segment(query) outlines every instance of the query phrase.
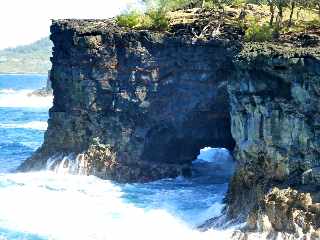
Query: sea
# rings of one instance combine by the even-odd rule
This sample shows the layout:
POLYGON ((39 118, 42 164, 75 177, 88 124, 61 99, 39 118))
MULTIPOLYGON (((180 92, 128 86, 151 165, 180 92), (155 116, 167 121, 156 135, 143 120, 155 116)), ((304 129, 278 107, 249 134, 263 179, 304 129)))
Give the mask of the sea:
POLYGON ((224 206, 224 197, 227 191, 229 178, 232 174, 233 162, 231 155, 226 149, 218 149, 207 146, 199 151, 199 155, 194 162, 194 174, 192 178, 183 178, 165 179, 149 183, 121 184, 112 181, 102 180, 93 176, 72 175, 64 172, 46 170, 35 172, 22 173, 16 172, 17 167, 37 149, 41 146, 47 126, 48 111, 52 105, 52 96, 42 97, 30 95, 34 90, 44 87, 47 79, 47 75, 11 75, 0 75, 0 240, 128 240, 217 240, 230 239, 233 232, 232 228, 215 227, 207 231, 200 231, 197 227, 210 218, 220 216, 223 212, 224 206))

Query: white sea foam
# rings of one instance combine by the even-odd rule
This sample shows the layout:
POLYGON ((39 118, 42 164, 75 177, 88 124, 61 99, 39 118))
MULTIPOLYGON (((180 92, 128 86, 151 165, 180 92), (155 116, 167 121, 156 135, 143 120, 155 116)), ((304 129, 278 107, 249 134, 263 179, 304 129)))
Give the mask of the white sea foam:
POLYGON ((11 94, 17 92, 13 89, 0 89, 0 94, 11 94))
POLYGON ((44 131, 46 130, 48 125, 47 122, 43 121, 31 121, 33 122, 23 123, 0 123, 0 128, 5 128, 22 129, 31 129, 44 131))
POLYGON ((200 150, 200 154, 197 156, 197 160, 199 160, 207 162, 216 162, 219 160, 224 159, 228 159, 231 157, 230 153, 227 149, 223 148, 218 148, 206 147, 200 150))
POLYGON ((20 107, 41 108, 49 108, 52 104, 52 96, 40 97, 41 96, 32 95, 30 94, 34 91, 32 90, 26 90, 28 89, 22 90, 4 89, 0 89, 0 107, 20 107))
POLYGON ((66 156, 62 154, 56 154, 48 159, 47 162, 46 166, 46 170, 51 171, 52 171, 58 174, 62 174, 87 175, 86 172, 86 165, 85 167, 86 162, 84 160, 84 155, 82 154, 74 155, 76 154, 70 154, 66 156))
MULTIPOLYGON (((115 240, 133 239, 148 240, 178 239, 189 240, 230 239, 233 230, 210 230, 206 232, 200 232, 192 228, 179 218, 165 209, 158 208, 143 208, 136 206, 134 202, 127 198, 121 187, 109 181, 104 181, 94 177, 81 176, 61 175, 48 172, 38 173, 10 174, 0 175, 0 224, 2 228, 15 233, 27 233, 40 235, 46 239, 67 240, 73 239, 84 240, 110 239, 115 240)), ((138 186, 132 185, 133 190, 139 191, 138 186)), ((176 198, 180 196, 178 189, 176 198)), ((162 195, 167 193, 162 189, 162 195)), ((179 204, 178 198, 175 204, 179 204)))

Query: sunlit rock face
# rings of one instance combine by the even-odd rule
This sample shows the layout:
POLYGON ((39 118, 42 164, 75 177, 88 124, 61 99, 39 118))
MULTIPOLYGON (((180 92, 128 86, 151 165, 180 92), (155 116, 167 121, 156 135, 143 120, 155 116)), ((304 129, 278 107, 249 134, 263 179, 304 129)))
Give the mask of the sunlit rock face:
POLYGON ((236 51, 233 43, 219 40, 192 42, 191 37, 175 37, 169 34, 146 31, 125 31, 109 21, 66 20, 54 22, 51 28, 54 49, 52 61, 53 65, 51 77, 54 94, 54 105, 50 112, 49 127, 46 133, 44 145, 36 154, 23 165, 22 169, 43 168, 46 159, 56 153, 82 153, 88 151, 94 139, 98 139, 100 144, 108 146, 116 162, 111 169, 99 163, 93 163, 87 173, 120 181, 147 181, 167 177, 174 177, 182 174, 187 176, 191 174, 191 164, 198 154, 200 149, 205 146, 222 147, 232 150, 234 146, 230 128, 229 99, 227 88, 227 79, 233 66, 232 59, 236 51))
POLYGON ((237 70, 229 85, 229 91, 231 103, 232 129, 232 134, 237 144, 235 151, 235 157, 239 165, 232 181, 229 193, 231 215, 237 216, 246 209, 248 210, 264 198, 264 194, 273 186, 286 187, 290 186, 303 191, 313 192, 315 198, 318 202, 320 198, 315 196, 319 183, 317 179, 317 168, 320 164, 320 133, 319 129, 320 111, 320 67, 319 48, 307 49, 294 49, 266 44, 247 44, 236 58, 234 62, 237 70))
POLYGON ((317 203, 313 203, 312 199, 309 193, 301 193, 290 188, 281 190, 276 187, 269 192, 261 202, 260 206, 258 208, 251 212, 243 229, 234 234, 235 239, 245 240, 266 239, 274 240, 275 239, 310 239, 315 240, 320 238, 320 205, 317 203))

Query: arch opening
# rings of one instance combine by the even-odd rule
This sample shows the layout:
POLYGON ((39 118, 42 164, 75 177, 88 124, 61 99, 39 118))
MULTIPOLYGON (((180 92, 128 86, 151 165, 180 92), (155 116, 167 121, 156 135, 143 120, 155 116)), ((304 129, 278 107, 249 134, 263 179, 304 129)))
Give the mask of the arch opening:
POLYGON ((199 156, 198 154, 197 158, 192 162, 192 178, 196 180, 206 182, 223 183, 228 182, 233 175, 235 170, 235 162, 231 152, 228 149, 224 148, 205 147, 200 150, 199 156))

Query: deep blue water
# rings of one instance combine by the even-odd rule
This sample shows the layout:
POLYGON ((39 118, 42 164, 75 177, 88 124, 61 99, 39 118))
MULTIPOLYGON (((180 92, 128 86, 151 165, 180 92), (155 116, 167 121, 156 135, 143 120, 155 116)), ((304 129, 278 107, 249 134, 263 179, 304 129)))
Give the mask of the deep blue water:
MULTIPOLYGON (((38 89, 46 85, 47 76, 43 75, 0 75, 0 157, 0 172, 5 172, 14 170, 22 161, 32 154, 33 151, 40 146, 43 140, 44 127, 48 117, 48 108, 51 100, 46 99, 45 101, 50 102, 46 105, 40 104, 36 107, 32 102, 30 107, 25 107, 28 103, 28 99, 27 95, 30 91, 38 89)), ((41 101, 41 99, 34 99, 41 101)))
POLYGON ((10 75, 4 74, 0 74, 0 89, 13 89, 17 90, 28 89, 38 89, 43 87, 46 86, 47 75, 35 75, 37 74, 24 75, 14 74, 10 75))
MULTIPOLYGON (((34 173, 15 173, 14 170, 41 145, 52 100, 52 97, 42 98, 28 95, 34 90, 46 85, 46 76, 40 75, 0 75, 0 239, 21 240, 76 240, 123 240, 127 239, 154 240, 184 240, 229 239, 230 231, 212 230, 204 233, 198 231, 194 228, 209 218, 220 214, 223 207, 222 201, 227 188, 227 181, 223 181, 219 178, 208 181, 200 175, 193 179, 167 179, 145 184, 117 184, 110 181, 104 181, 92 176, 76 176, 46 171, 34 173)), ((213 156, 209 155, 204 156, 211 161, 213 156)))

